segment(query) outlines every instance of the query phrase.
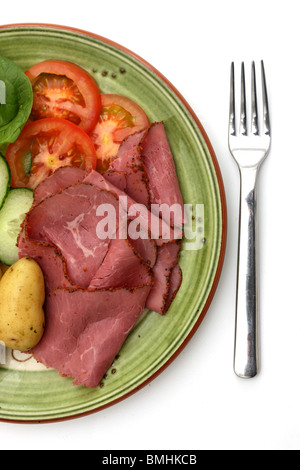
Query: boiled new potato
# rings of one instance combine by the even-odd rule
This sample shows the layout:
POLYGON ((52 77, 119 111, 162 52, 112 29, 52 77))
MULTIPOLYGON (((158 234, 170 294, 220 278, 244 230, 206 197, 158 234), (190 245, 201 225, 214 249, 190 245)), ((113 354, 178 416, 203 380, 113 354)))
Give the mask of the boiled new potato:
POLYGON ((17 350, 24 351, 28 350, 37 345, 43 336, 45 320, 43 306, 45 299, 45 287, 43 274, 38 264, 33 260, 29 258, 23 258, 6 271, 0 282, 0 341, 3 341, 6 347, 17 350))

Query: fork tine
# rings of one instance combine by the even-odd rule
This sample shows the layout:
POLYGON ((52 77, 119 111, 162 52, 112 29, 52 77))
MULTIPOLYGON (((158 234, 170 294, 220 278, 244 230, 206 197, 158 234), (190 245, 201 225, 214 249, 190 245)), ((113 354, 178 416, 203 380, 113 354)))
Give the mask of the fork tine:
POLYGON ((266 82, 265 70, 263 61, 261 61, 262 84, 263 107, 264 125, 264 132, 267 136, 271 134, 270 121, 268 98, 266 82))
POLYGON ((230 135, 236 135, 236 120, 235 115, 236 117, 235 110, 235 85, 234 68, 234 64, 232 61, 231 68, 230 91, 230 105, 229 126, 229 131, 230 135))
POLYGON ((252 134, 257 135, 259 135, 258 111, 257 102, 257 95, 256 80, 256 76, 255 63, 253 60, 252 65, 252 82, 251 87, 252 107, 252 112, 251 110, 252 116, 252 122, 251 126, 252 134))
POLYGON ((242 62, 241 71, 241 103, 240 124, 240 132, 241 134, 246 136, 247 134, 247 121, 246 100, 246 95, 245 74, 245 69, 244 62, 242 62))

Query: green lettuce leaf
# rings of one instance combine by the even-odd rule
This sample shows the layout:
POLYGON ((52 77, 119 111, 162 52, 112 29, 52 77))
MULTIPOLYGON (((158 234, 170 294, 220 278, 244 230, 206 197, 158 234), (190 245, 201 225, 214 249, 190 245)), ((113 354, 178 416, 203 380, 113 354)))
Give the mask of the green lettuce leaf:
POLYGON ((10 60, 0 56, 0 147, 6 144, 11 143, 16 141, 24 125, 27 121, 30 115, 33 102, 33 96, 32 87, 30 81, 20 67, 10 60))

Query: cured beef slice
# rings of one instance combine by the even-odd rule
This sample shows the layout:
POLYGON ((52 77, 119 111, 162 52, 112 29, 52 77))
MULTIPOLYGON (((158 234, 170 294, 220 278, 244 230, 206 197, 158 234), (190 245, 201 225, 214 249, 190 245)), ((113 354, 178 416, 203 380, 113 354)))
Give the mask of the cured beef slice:
POLYGON ((157 246, 154 240, 138 238, 139 239, 134 240, 129 237, 128 239, 129 239, 131 245, 142 257, 146 263, 146 264, 152 268, 153 268, 156 262, 157 258, 157 246))
POLYGON ((158 254, 157 261, 153 269, 154 285, 147 300, 146 306, 147 308, 163 315, 167 312, 181 284, 182 278, 179 274, 181 271, 178 265, 178 260, 181 247, 179 243, 170 243, 158 248, 158 254))
POLYGON ((126 192, 126 173, 124 172, 113 171, 109 171, 104 174, 106 180, 116 187, 117 188, 124 192, 125 190, 126 192))
POLYGON ((160 246, 171 241, 177 240, 182 238, 182 230, 177 228, 173 229, 164 221, 151 212, 143 205, 137 203, 132 198, 109 182, 104 176, 94 171, 91 171, 84 180, 84 182, 94 185, 101 189, 112 192, 114 194, 118 197, 122 207, 128 214, 128 219, 133 220, 137 219, 142 231, 145 235, 145 237, 149 237, 155 241, 160 246))
POLYGON ((45 313, 47 321, 44 336, 41 341, 32 351, 34 357, 48 367, 54 368, 59 371, 61 375, 69 376, 75 378, 74 385, 84 385, 88 387, 96 387, 112 363, 127 337, 143 311, 151 286, 144 286, 131 290, 125 289, 88 291, 88 290, 57 289, 50 294, 47 299, 45 313))
POLYGON ((36 205, 48 197, 74 184, 81 182, 85 178, 87 174, 85 171, 75 167, 61 167, 57 170, 37 187, 34 192, 34 201, 36 205))
POLYGON ((120 287, 133 288, 147 284, 148 285, 152 285, 152 275, 150 269, 138 253, 133 248, 127 240, 120 239, 112 240, 107 254, 104 260, 96 274, 92 280, 89 287, 90 289, 109 288, 116 288, 120 287))
POLYGON ((168 296, 165 303, 165 313, 167 313, 181 286, 182 282, 182 271, 178 263, 173 269, 171 273, 169 285, 169 291, 168 296))
POLYGON ((176 172, 174 160, 165 130, 163 122, 152 124, 148 132, 145 136, 142 143, 142 159, 148 180, 148 185, 151 205, 159 205, 166 204, 170 209, 173 205, 177 205, 178 210, 171 214, 170 220, 166 220, 166 223, 170 221, 172 226, 181 226, 185 219, 183 200, 176 172))
POLYGON ((27 218, 27 234, 30 239, 42 243, 51 244, 59 249, 65 261, 68 275, 74 284, 81 287, 88 287, 91 281, 101 265, 109 248, 110 238, 99 240, 97 233, 97 225, 100 219, 97 215, 97 208, 102 204, 111 204, 115 209, 118 221, 118 211, 119 207, 117 198, 109 192, 100 190, 96 187, 88 184, 81 183, 70 187, 44 200, 30 211, 27 218))
POLYGON ((109 173, 116 172, 123 172, 126 176, 126 186, 123 190, 137 203, 142 204, 149 209, 150 207, 150 201, 148 187, 148 180, 141 153, 141 146, 143 139, 147 132, 147 129, 130 136, 122 142, 116 159, 111 164, 109 168, 109 173))
POLYGON ((55 246, 47 243, 36 242, 28 238, 26 234, 26 219, 22 231, 18 240, 18 244, 19 258, 29 257, 35 260, 40 266, 44 275, 46 292, 47 294, 59 287, 73 287, 71 282, 66 273, 65 266, 63 258, 55 246))

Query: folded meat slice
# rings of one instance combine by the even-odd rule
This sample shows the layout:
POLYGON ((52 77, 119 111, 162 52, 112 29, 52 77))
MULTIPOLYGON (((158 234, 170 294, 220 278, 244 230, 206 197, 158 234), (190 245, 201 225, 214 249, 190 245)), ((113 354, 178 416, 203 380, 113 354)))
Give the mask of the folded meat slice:
POLYGON ((181 247, 180 243, 176 243, 172 243, 166 244, 158 248, 158 254, 157 261, 153 269, 154 285, 147 300, 146 306, 147 308, 163 315, 167 312, 182 282, 181 271, 178 265, 179 254, 181 247))
POLYGON ((79 182, 83 181, 87 174, 85 171, 75 167, 61 167, 45 180, 35 189, 34 194, 34 201, 36 205, 43 200, 59 191, 79 182))
POLYGON ((183 278, 182 277, 182 271, 179 264, 177 264, 173 269, 170 278, 169 287, 169 291, 164 310, 165 310, 165 314, 168 311, 178 292, 181 286, 183 278))
POLYGON ((44 336, 41 342, 32 351, 34 357, 48 367, 52 367, 59 371, 61 375, 74 377, 74 385, 84 385, 90 387, 97 386, 112 363, 144 309, 145 303, 151 287, 146 285, 135 289, 98 290, 94 291, 70 289, 57 289, 48 296, 45 311, 47 322, 44 336))
POLYGON ((128 239, 131 245, 139 254, 144 260, 149 267, 153 268, 156 262, 157 258, 157 246, 154 240, 150 239, 146 239, 138 238, 134 240, 129 237, 128 239))
MULTIPOLYGON (((172 226, 181 226, 185 219, 184 205, 176 171, 174 160, 165 130, 163 122, 152 124, 148 132, 145 136, 142 143, 142 159, 148 180, 148 185, 150 196, 150 202, 154 211, 156 205, 166 204, 168 208, 174 207, 174 211, 171 211, 170 218, 168 212, 166 213, 167 217, 166 222, 170 222, 172 226)), ((164 212, 160 215, 164 218, 164 212)))
POLYGON ((26 225, 27 221, 25 219, 22 230, 19 236, 18 241, 18 250, 19 258, 28 257, 32 258, 38 263, 42 270, 44 275, 46 292, 47 294, 59 287, 74 287, 66 273, 65 263, 63 258, 55 246, 45 243, 36 242, 28 238, 26 234, 26 225))
POLYGON ((88 183, 96 186, 100 189, 112 192, 114 194, 119 198, 119 201, 123 209, 127 212, 129 220, 134 221, 136 220, 141 227, 141 232, 145 233, 145 237, 149 237, 154 240, 158 246, 162 245, 171 241, 177 240, 182 238, 182 231, 179 227, 174 229, 167 223, 148 210, 146 206, 142 204, 139 204, 135 201, 126 193, 122 191, 109 182, 105 177, 105 176, 93 171, 88 174, 84 180, 84 183, 88 183))
POLYGON ((122 191, 126 191, 126 174, 125 172, 113 171, 107 171, 104 175, 105 179, 113 185, 122 191))
POLYGON ((152 282, 152 275, 150 269, 140 255, 138 254, 127 240, 120 239, 112 240, 107 254, 102 264, 90 284, 89 289, 112 288, 124 287, 129 288, 135 288, 146 284, 151 286, 152 282))
POLYGON ((127 194, 137 203, 145 205, 149 210, 150 206, 150 201, 148 187, 148 180, 141 153, 141 146, 143 139, 147 133, 147 129, 130 136, 122 142, 116 159, 111 164, 109 168, 109 173, 116 172, 123 172, 126 176, 126 186, 124 189, 127 194))
POLYGON ((97 225, 102 219, 96 214, 99 206, 107 205, 114 208, 116 216, 116 231, 119 218, 119 207, 118 200, 111 192, 100 190, 96 186, 84 183, 79 183, 64 190, 44 200, 30 211, 27 217, 27 234, 29 238, 37 242, 51 244, 58 248, 65 261, 68 275, 73 283, 81 287, 88 287, 103 261, 109 248, 110 240, 109 236, 100 240, 97 230, 97 225))

